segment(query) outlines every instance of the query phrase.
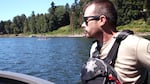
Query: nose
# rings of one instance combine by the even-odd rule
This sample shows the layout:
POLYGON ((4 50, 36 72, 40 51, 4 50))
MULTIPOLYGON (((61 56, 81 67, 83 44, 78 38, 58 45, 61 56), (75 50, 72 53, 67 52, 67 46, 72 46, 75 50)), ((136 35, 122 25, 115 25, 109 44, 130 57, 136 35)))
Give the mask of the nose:
POLYGON ((85 22, 83 22, 81 26, 83 29, 86 25, 85 22))

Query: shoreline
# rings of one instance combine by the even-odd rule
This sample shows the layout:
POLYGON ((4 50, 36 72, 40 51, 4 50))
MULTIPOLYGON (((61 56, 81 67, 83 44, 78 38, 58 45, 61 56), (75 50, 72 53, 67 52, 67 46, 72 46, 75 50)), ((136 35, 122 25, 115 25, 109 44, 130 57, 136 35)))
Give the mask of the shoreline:
MULTIPOLYGON (((36 37, 41 38, 39 37, 43 38, 41 37, 48 37, 46 38, 51 37, 84 37, 84 35, 82 34, 75 34, 63 35, 59 34, 61 35, 52 35, 44 34, 46 35, 36 34, 27 35, 21 34, 17 34, 19 35, 13 34, 3 34, 5 35, 0 35, 0 38, 7 37, 11 37, 9 38, 14 37, 36 37)), ((140 36, 150 36, 150 32, 146 32, 140 33, 142 32, 136 32, 135 35, 140 36)))
POLYGON ((47 37, 45 38, 54 37, 83 37, 85 36, 81 34, 77 34, 63 35, 50 35, 44 34, 46 35, 36 34, 27 35, 21 34, 16 35, 14 34, 7 34, 3 35, 0 35, 0 38, 9 37, 7 38, 16 37, 27 37, 31 38, 32 37, 43 38, 47 37))

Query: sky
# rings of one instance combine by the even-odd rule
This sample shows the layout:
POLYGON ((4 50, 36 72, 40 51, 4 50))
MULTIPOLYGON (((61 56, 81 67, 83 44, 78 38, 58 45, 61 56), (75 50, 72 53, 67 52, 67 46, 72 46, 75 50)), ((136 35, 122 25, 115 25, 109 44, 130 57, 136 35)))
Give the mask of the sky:
POLYGON ((65 6, 67 2, 70 6, 74 3, 74 0, 4 0, 0 0, 0 21, 5 21, 10 20, 14 19, 12 18, 18 15, 21 16, 23 14, 24 14, 28 17, 29 16, 31 16, 33 10, 35 14, 39 14, 44 13, 42 14, 48 13, 48 10, 51 6, 51 2, 53 1, 55 4, 55 6, 59 5, 63 5, 65 6))

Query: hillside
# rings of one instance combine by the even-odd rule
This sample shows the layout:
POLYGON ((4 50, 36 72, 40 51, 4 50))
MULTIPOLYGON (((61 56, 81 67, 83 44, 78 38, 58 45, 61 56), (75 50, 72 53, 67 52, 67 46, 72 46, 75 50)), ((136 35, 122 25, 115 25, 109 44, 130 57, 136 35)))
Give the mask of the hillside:
POLYGON ((139 33, 150 32, 150 25, 147 25, 145 21, 142 19, 138 20, 135 20, 128 24, 123 26, 119 26, 117 27, 119 30, 128 29, 132 30, 137 33, 139 33))
MULTIPOLYGON (((142 19, 133 21, 130 23, 126 25, 120 26, 117 27, 117 29, 121 31, 121 30, 128 29, 129 29, 135 32, 137 34, 146 36, 144 35, 150 35, 150 25, 147 25, 145 21, 142 19)), ((62 27, 57 30, 56 30, 52 32, 46 33, 49 35, 57 35, 55 36, 60 35, 77 35, 82 34, 83 29, 82 28, 76 29, 72 30, 74 29, 71 29, 69 25, 62 27)))
MULTIPOLYGON (((42 36, 53 37, 80 37, 84 35, 82 35, 83 33, 83 28, 73 29, 71 29, 70 25, 65 26, 61 27, 60 28, 51 32, 39 34, 21 34, 17 35, 13 34, 10 35, 10 34, 1 35, 1 37, 16 37, 14 36, 23 37, 29 37, 34 36, 38 37, 42 36)), ((144 22, 141 18, 140 20, 136 20, 131 22, 132 23, 126 24, 128 25, 119 26, 116 28, 120 31, 125 29, 129 29, 135 32, 135 34, 139 35, 140 36, 150 36, 150 25, 147 25, 146 22, 144 22)))

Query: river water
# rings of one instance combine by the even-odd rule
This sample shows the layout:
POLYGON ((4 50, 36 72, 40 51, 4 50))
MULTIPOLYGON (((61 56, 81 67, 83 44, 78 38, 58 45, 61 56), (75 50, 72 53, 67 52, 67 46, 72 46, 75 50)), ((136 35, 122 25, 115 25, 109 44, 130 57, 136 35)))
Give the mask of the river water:
POLYGON ((79 82, 80 78, 80 70, 83 63, 87 60, 89 53, 89 51, 92 41, 91 39, 81 38, 61 38, 57 37, 55 38, 42 39, 36 38, 0 38, 0 70, 9 71, 26 74, 38 77, 43 79, 48 80, 57 84, 76 84, 79 82))
POLYGON ((86 59, 87 59, 91 41, 89 39, 83 38, 50 38, 46 39, 32 38, 0 38, 0 70, 11 71, 19 73, 22 73, 38 77, 54 82, 57 84, 77 84, 77 83, 80 79, 80 70, 81 66, 86 59))

